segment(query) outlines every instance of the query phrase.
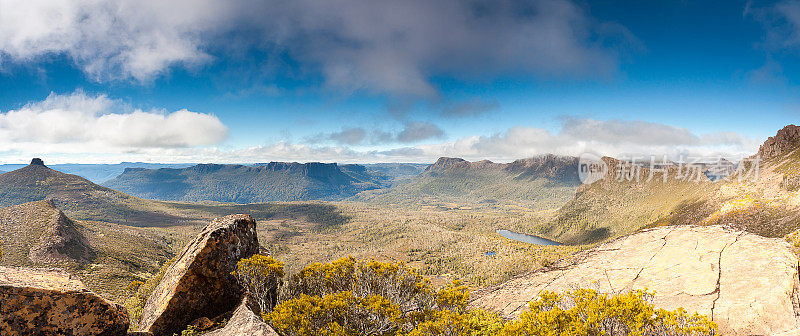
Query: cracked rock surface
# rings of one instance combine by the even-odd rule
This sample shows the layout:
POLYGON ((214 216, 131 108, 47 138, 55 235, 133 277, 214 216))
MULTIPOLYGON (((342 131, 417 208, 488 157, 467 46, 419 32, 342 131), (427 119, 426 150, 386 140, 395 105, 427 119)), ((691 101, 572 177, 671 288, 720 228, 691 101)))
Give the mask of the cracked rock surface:
POLYGON ((617 239, 580 254, 569 260, 562 260, 549 269, 520 276, 498 286, 474 293, 470 306, 499 312, 506 318, 516 318, 542 290, 562 292, 578 288, 589 288, 608 293, 642 289, 656 292, 653 302, 657 307, 673 310, 682 307, 688 311, 707 315, 718 323, 720 333, 728 335, 758 335, 773 334, 795 330, 800 326, 798 259, 787 242, 781 239, 768 238, 720 226, 680 226, 649 229, 617 239))

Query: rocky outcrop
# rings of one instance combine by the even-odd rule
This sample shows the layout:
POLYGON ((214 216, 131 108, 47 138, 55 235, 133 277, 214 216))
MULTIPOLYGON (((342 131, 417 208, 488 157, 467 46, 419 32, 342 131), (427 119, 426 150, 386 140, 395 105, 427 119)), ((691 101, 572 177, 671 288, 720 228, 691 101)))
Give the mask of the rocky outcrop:
POLYGON ((224 327, 205 334, 202 336, 278 336, 278 335, 254 310, 257 306, 248 304, 248 300, 244 300, 237 308, 224 327))
POLYGON ((782 129, 773 137, 768 138, 760 147, 757 155, 761 157, 761 159, 768 159, 782 155, 797 149, 800 144, 800 126, 788 125, 782 129))
POLYGON ((0 335, 7 336, 49 335, 70 336, 75 335, 116 336, 125 335, 128 328, 128 315, 124 308, 106 300, 86 289, 82 283, 61 270, 0 267, 0 335))
POLYGON ((453 169, 458 169, 462 170, 471 169, 475 169, 498 168, 503 166, 488 160, 472 162, 459 158, 441 157, 436 162, 425 169, 426 172, 440 172, 453 169))
POLYGON ((578 157, 557 156, 548 154, 530 158, 517 160, 507 164, 505 168, 510 173, 518 174, 518 178, 522 178, 533 179, 542 177, 579 184, 578 169, 578 157))
POLYGON ((231 272, 235 270, 238 260, 249 257, 259 252, 259 246, 256 234, 256 222, 248 215, 230 215, 213 221, 190 243, 181 252, 174 263, 167 269, 161 282, 149 297, 143 309, 140 330, 152 332, 155 336, 170 335, 181 332, 186 325, 199 318, 206 317, 212 318, 232 310, 242 301, 242 291, 231 272))
POLYGON ((31 165, 45 166, 45 165, 42 159, 38 158, 33 158, 30 164, 31 165))
MULTIPOLYGON (((76 261, 82 263, 88 262, 94 258, 95 252, 91 249, 88 241, 84 235, 78 231, 73 221, 68 218, 58 209, 56 214, 49 224, 49 228, 43 234, 36 245, 31 248, 29 252, 29 259, 34 262, 41 263, 51 263, 63 261, 76 261)), ((49 207, 55 210, 55 205, 48 199, 49 207)))
POLYGON ((527 308, 527 304, 543 290, 562 292, 578 287, 595 289, 602 292, 613 293, 639 289, 655 291, 653 302, 656 306, 672 310, 679 307, 707 315, 717 322, 721 333, 727 335, 765 335, 788 331, 799 327, 800 302, 798 276, 798 259, 787 242, 781 239, 771 239, 718 226, 680 226, 649 229, 611 241, 568 260, 559 261, 552 268, 518 277, 496 287, 477 292, 469 306, 500 312, 506 318, 516 317, 527 308))

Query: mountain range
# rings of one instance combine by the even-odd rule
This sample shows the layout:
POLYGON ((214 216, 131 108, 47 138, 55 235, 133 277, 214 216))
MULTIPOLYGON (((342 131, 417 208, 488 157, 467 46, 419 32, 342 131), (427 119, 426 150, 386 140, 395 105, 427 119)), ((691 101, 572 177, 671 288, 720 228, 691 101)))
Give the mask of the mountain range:
MULTIPOLYGON (((94 183, 102 183, 114 178, 123 172, 127 168, 147 168, 151 169, 164 168, 180 168, 190 166, 193 164, 168 164, 154 163, 132 162, 124 162, 117 164, 59 164, 49 165, 50 168, 61 172, 80 176, 94 183)), ((2 164, 0 167, 0 173, 14 170, 22 168, 26 166, 25 164, 2 164)))
POLYGON ((175 201, 209 201, 239 203, 253 203, 273 201, 328 200, 340 200, 354 195, 365 190, 381 188, 390 184, 393 179, 360 165, 341 165, 325 163, 295 163, 271 162, 271 163, 252 166, 239 165, 201 164, 185 168, 168 168, 154 169, 128 168, 120 176, 105 183, 107 187, 145 198, 175 201))
POLYGON ((545 155, 531 158, 518 160, 510 163, 495 163, 487 160, 471 162, 458 158, 441 158, 435 163, 427 167, 424 172, 394 187, 368 191, 359 194, 353 199, 386 204, 422 204, 444 206, 449 204, 488 207, 519 207, 538 210, 556 207, 569 200, 580 183, 577 172, 578 158, 550 155, 545 155))

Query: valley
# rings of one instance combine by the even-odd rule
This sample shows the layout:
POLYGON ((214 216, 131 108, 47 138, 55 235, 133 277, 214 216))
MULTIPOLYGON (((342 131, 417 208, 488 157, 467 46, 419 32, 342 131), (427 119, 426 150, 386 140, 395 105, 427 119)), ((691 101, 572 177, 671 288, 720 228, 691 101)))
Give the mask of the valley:
MULTIPOLYGON (((0 175, 0 244, 3 252, 1 265, 20 267, 60 267, 81 280, 88 288, 106 298, 123 304, 131 295, 128 284, 153 278, 212 219, 235 213, 250 214, 257 223, 258 243, 293 274, 310 264, 349 258, 403 263, 418 270, 438 287, 457 279, 478 292, 566 262, 611 240, 662 226, 706 226, 719 224, 761 236, 786 239, 800 251, 800 203, 794 183, 800 150, 800 137, 797 126, 788 126, 764 144, 756 155, 762 158, 758 180, 737 180, 737 173, 714 181, 701 174, 696 181, 681 179, 677 167, 665 168, 666 179, 618 180, 613 173, 632 164, 607 157, 602 159, 609 168, 604 180, 582 185, 577 175, 578 159, 548 155, 505 163, 443 158, 423 169, 420 165, 339 165, 329 164, 197 165, 184 168, 129 168, 103 187, 79 176, 58 172, 35 158, 30 165, 0 175), (141 196, 134 196, 115 190, 115 186, 141 196)), ((651 174, 647 167, 639 167, 641 175, 651 174)))

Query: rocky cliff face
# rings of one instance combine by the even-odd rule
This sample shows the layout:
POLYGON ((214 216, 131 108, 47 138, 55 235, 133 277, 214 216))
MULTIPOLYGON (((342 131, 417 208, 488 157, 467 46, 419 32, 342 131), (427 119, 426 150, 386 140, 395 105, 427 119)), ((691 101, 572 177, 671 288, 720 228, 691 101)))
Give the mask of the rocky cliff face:
POLYGON ((0 267, 0 330, 0 334, 4 336, 54 335, 65 336, 91 335, 102 336, 124 336, 128 328, 128 315, 124 308, 102 298, 86 289, 82 283, 61 270, 0 267))
POLYGON ((759 155, 764 160, 783 155, 796 149, 797 149, 800 144, 800 126, 788 125, 782 129, 773 137, 768 138, 760 147, 757 155, 759 155))
POLYGON ((764 335, 790 331, 800 327, 800 302, 798 276, 798 260, 788 243, 781 239, 771 239, 718 226, 681 226, 650 229, 617 239, 567 260, 560 261, 552 268, 516 278, 496 287, 475 293, 471 307, 496 311, 508 318, 517 317, 542 290, 561 292, 577 287, 597 289, 602 292, 613 293, 639 289, 655 291, 654 305, 671 310, 680 307, 710 316, 719 326, 721 333, 727 335, 764 335))
POLYGON ((232 310, 241 302, 243 293, 231 272, 235 270, 238 260, 249 257, 259 252, 259 246, 256 234, 256 224, 249 215, 230 215, 213 221, 200 233, 196 239, 185 247, 174 262, 165 273, 163 279, 150 296, 143 310, 140 325, 141 331, 150 331, 154 336, 170 335, 181 332, 186 325, 201 317, 213 318, 232 310))
POLYGON ((472 162, 459 158, 441 157, 436 162, 425 169, 426 172, 441 172, 452 169, 475 169, 498 168, 502 166, 502 164, 497 164, 487 160, 472 162))
POLYGON ((505 169, 510 172, 518 174, 519 178, 533 178, 544 177, 564 181, 568 181, 574 183, 579 183, 578 174, 578 158, 572 157, 567 157, 552 155, 544 155, 536 157, 517 160, 506 165, 505 169))

